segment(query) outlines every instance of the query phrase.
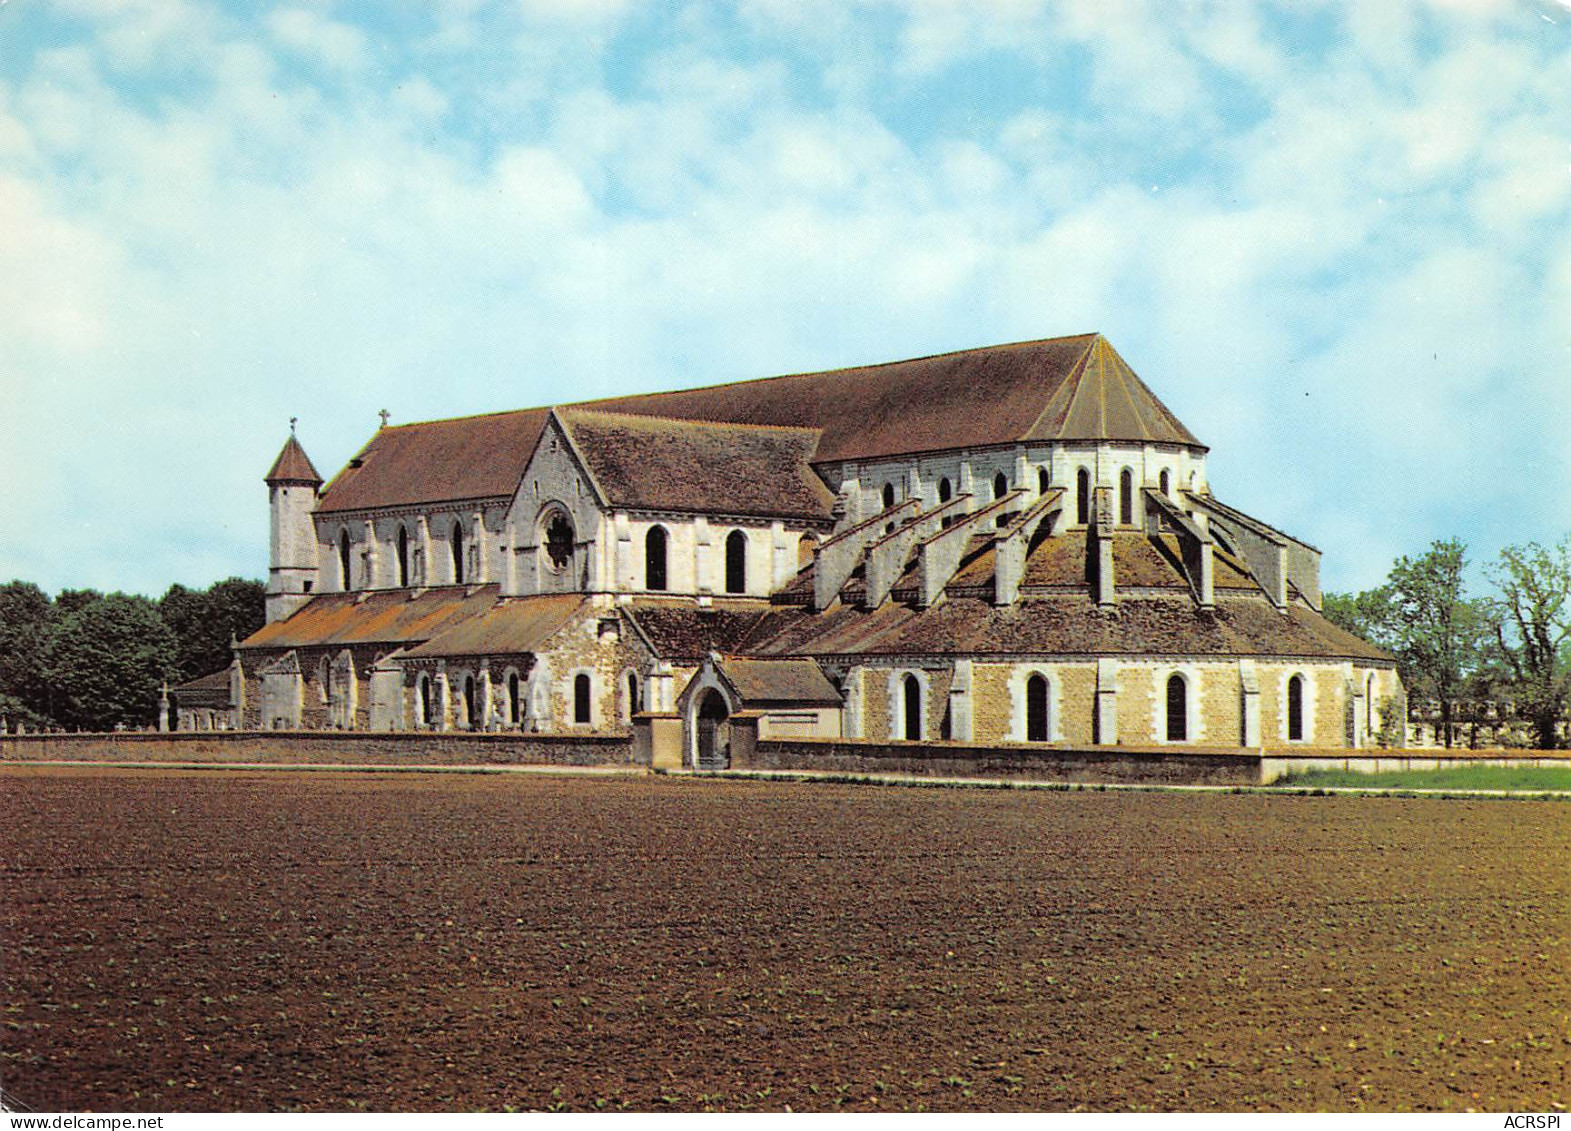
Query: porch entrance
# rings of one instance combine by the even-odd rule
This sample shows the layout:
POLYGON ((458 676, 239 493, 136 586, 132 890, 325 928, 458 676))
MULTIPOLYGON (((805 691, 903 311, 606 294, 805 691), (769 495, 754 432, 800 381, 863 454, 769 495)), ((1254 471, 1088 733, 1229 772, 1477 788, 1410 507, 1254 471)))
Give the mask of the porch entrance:
POLYGON ((723 697, 716 689, 709 688, 700 703, 697 721, 697 768, 701 770, 724 770, 729 768, 729 751, 730 729, 728 724, 729 712, 723 697))

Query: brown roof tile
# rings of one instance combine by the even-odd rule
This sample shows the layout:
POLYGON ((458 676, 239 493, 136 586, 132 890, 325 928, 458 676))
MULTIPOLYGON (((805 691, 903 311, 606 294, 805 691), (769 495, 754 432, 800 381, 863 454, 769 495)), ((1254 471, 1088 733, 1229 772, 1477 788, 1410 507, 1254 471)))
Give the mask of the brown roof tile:
POLYGON ((180 684, 169 689, 172 700, 179 707, 191 708, 200 707, 226 707, 230 705, 230 671, 226 668, 180 684))
POLYGON ((979 598, 954 597, 921 612, 890 602, 871 612, 842 607, 781 622, 774 636, 755 635, 753 654, 798 656, 935 654, 940 655, 1095 655, 1269 656, 1358 659, 1389 664, 1390 656, 1337 628, 1311 610, 1296 607, 1285 617, 1261 597, 1220 597, 1214 611, 1199 610, 1187 594, 1122 598, 1112 610, 1100 610, 1086 593, 1063 593, 1026 597, 1012 605, 998 606, 979 598))
POLYGON ((1031 439, 1130 439, 1201 445, 1150 392, 1098 333, 975 349, 898 362, 600 401, 595 408, 682 418, 821 428, 817 460, 823 462, 973 446, 1001 445, 1031 439))
POLYGON ((719 662, 719 671, 749 706, 797 704, 839 706, 842 700, 817 663, 811 660, 767 660, 728 658, 719 662))
POLYGON ((291 482, 319 485, 322 479, 292 432, 265 478, 267 484, 291 482))
POLYGON ((547 408, 516 411, 382 428, 329 484, 317 509, 322 513, 511 496, 520 481, 548 415, 547 408))
POLYGON ((376 590, 318 595, 286 619, 268 624, 238 645, 243 649, 269 649, 373 643, 403 644, 428 640, 441 631, 465 619, 480 614, 496 603, 500 586, 493 584, 468 588, 454 586, 411 592, 407 590, 376 590))
POLYGON ((772 623, 780 611, 761 601, 717 601, 712 608, 699 608, 692 601, 636 598, 625 610, 662 658, 671 661, 696 661, 712 651, 727 653, 740 651, 762 623, 772 623))
POLYGON ((450 656, 510 655, 537 652, 546 647, 553 636, 581 610, 587 599, 580 593, 502 599, 493 606, 438 633, 425 643, 409 649, 403 655, 415 658, 450 656))
POLYGON ((611 505, 650 510, 715 511, 743 515, 830 519, 835 498, 810 466, 819 434, 812 429, 669 420, 653 417, 565 408, 557 411, 559 419, 611 505))
MULTIPOLYGON (((1035 440, 1121 439, 1203 446, 1147 388, 1100 335, 1090 334, 980 348, 904 361, 581 403, 570 408, 665 419, 812 429, 819 433, 814 461, 829 462, 1035 440)), ((550 410, 538 408, 383 428, 329 485, 318 509, 323 513, 506 496, 516 488, 550 410)), ((788 491, 815 493, 793 476, 788 491)), ((772 502, 758 513, 779 513, 772 502)), ((628 445, 654 442, 648 435, 628 445)), ((722 496, 705 497, 706 508, 722 496)), ((760 454, 767 464, 779 456, 760 454)))

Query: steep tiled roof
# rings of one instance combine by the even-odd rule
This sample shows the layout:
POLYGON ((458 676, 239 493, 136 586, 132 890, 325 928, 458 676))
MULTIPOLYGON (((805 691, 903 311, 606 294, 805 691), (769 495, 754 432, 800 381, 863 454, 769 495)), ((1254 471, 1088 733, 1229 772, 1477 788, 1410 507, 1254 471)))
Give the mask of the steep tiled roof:
POLYGON ((756 655, 880 655, 923 654, 1034 655, 1269 656, 1355 659, 1390 664, 1390 656, 1336 627, 1311 610, 1295 606, 1284 616, 1261 597, 1219 597, 1214 611, 1200 611, 1186 595, 1121 598, 1112 610, 1100 610, 1087 594, 1065 593, 1024 598, 1012 605, 996 606, 980 598, 954 597, 920 612, 891 602, 871 612, 845 608, 818 615, 806 613, 782 624, 772 639, 758 639, 749 652, 756 655))
POLYGON ((318 507, 320 513, 509 496, 515 491, 549 413, 546 408, 516 411, 382 428, 329 484, 318 507))
POLYGON ((241 649, 269 649, 373 643, 406 643, 424 641, 458 622, 478 615, 496 603, 500 587, 494 584, 470 588, 451 586, 419 591, 413 595, 407 590, 376 590, 318 595, 286 619, 267 624, 240 644, 241 649))
POLYGON ((265 478, 266 483, 294 482, 315 485, 322 483, 322 479, 292 432, 265 478))
POLYGON ((1039 420, 1025 438, 1041 440, 1134 440, 1199 445, 1198 441, 1134 373, 1102 335, 1095 335, 1090 346, 1067 378, 1053 392, 1039 420))
MULTIPOLYGON (((799 444, 816 463, 1029 441, 1107 439, 1202 445, 1141 382, 1100 334, 1088 334, 967 350, 911 360, 660 393, 619 397, 567 406, 587 419, 584 410, 675 420, 811 429, 817 433, 816 451, 804 440, 752 441, 755 458, 772 467, 799 444)), ((323 513, 507 496, 517 487, 550 410, 538 408, 383 428, 329 485, 318 508, 323 513)), ((654 451, 675 432, 637 433, 623 425, 622 451, 607 458, 625 464, 633 454, 654 451)), ((785 480, 791 495, 817 494, 797 473, 785 480)), ((725 498, 718 490, 702 497, 705 510, 725 498)), ((757 513, 782 513, 772 503, 757 513)), ((689 443, 712 443, 695 435, 689 443)))
POLYGON ((711 608, 698 608, 689 600, 635 598, 626 610, 663 659, 694 662, 712 651, 727 653, 740 651, 761 626, 779 619, 777 611, 765 602, 749 600, 719 601, 711 608))
POLYGON ((661 418, 566 408, 556 414, 611 505, 643 509, 828 519, 835 499, 809 465, 819 436, 813 429, 665 420, 661 418))
POLYGON ((677 418, 821 428, 816 460, 825 462, 1032 440, 1105 438, 1201 445, 1133 373, 1101 335, 1090 334, 981 348, 899 362, 607 400, 594 403, 600 409, 677 418))
POLYGON ((539 651, 587 603, 584 595, 575 593, 503 599, 494 606, 439 633, 425 643, 407 650, 404 655, 409 657, 476 656, 519 654, 539 651))
POLYGON ((718 667, 721 674, 749 706, 796 704, 839 706, 842 700, 817 663, 811 660, 765 660, 729 658, 720 661, 718 667))
POLYGON ((171 699, 180 707, 226 707, 230 705, 230 671, 226 668, 170 688, 171 699))

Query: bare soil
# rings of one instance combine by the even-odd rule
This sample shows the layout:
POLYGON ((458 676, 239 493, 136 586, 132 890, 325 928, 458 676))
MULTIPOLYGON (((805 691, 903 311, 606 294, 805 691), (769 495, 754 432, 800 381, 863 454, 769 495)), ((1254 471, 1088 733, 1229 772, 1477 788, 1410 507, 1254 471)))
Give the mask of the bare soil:
POLYGON ((1550 802, 917 789, 711 781, 89 769, 0 766, 0 1085, 36 1110, 697 1109, 1005 1110, 1026 1109, 1546 1110, 1571 1102, 1571 805, 1550 802))

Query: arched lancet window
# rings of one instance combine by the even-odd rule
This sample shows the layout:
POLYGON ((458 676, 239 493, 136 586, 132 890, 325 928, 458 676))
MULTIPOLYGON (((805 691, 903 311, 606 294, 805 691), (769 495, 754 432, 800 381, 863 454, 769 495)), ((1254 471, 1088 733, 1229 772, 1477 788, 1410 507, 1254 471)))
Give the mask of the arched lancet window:
POLYGON ((1008 480, 1004 473, 1000 470, 995 476, 993 483, 993 496, 995 500, 1001 499, 1008 493, 1009 489, 1008 480))
POLYGON ((1077 485, 1076 504, 1077 524, 1087 524, 1090 520, 1090 474, 1088 469, 1082 467, 1078 470, 1076 480, 1077 485))
POLYGON ((408 587, 410 583, 409 558, 409 542, 407 530, 404 526, 400 524, 396 537, 396 551, 398 578, 398 587, 408 587))
POLYGON ((938 488, 938 501, 940 504, 947 503, 952 498, 952 488, 951 481, 946 477, 939 479, 938 488))
POLYGON ((428 727, 432 725, 434 716, 431 681, 428 675, 423 674, 419 677, 417 701, 418 722, 421 726, 428 727))
POLYGON ((1124 468, 1120 476, 1120 523, 1127 526, 1133 524, 1133 474, 1129 468, 1124 468))
POLYGON ((627 710, 629 722, 633 715, 638 713, 641 709, 639 681, 636 673, 629 672, 627 676, 627 710))
POLYGON ((903 734, 905 739, 911 741, 920 740, 922 736, 920 683, 914 675, 906 675, 902 681, 903 697, 903 734))
POLYGON ((589 674, 581 673, 575 677, 574 686, 574 723, 585 724, 591 722, 591 680, 589 674))
POLYGON ((454 521, 452 528, 450 541, 454 584, 463 584, 465 580, 464 561, 464 536, 461 522, 454 521))
POLYGON ((893 506, 895 502, 895 489, 892 483, 885 483, 882 489, 882 503, 884 510, 893 506))
POLYGON ((657 526, 651 528, 646 536, 645 588, 654 591, 663 591, 667 589, 667 533, 663 527, 657 526))
POLYGON ((479 696, 478 698, 475 681, 472 676, 465 676, 463 692, 466 722, 469 729, 473 730, 480 729, 481 725, 479 696))
POLYGON ((748 542, 747 535, 741 530, 733 530, 727 537, 725 547, 725 588, 727 593, 745 593, 747 585, 747 556, 748 542))
POLYGON ((1050 729, 1048 686, 1046 679, 1041 674, 1033 674, 1029 679, 1026 686, 1026 736, 1028 741, 1037 742, 1049 741, 1050 729))
POLYGON ((1377 733, 1378 729, 1376 702, 1376 679, 1374 674, 1370 673, 1367 678, 1366 687, 1366 733, 1371 736, 1377 733))
POLYGON ((813 562, 818 543, 816 537, 809 532, 800 538, 798 546, 798 562, 799 568, 805 567, 813 562))
POLYGON ((1166 695, 1167 714, 1166 723, 1166 740, 1172 742, 1188 741, 1187 712, 1187 685, 1183 676, 1175 673, 1167 680, 1166 695))
POLYGON ((555 572, 561 573, 572 562, 576 538, 572 523, 567 514, 559 510, 554 510, 545 528, 545 546, 548 565, 555 572))
POLYGON ((1163 469, 1160 474, 1159 481, 1159 485, 1161 493, 1166 496, 1171 496, 1171 478, 1168 469, 1163 469))
POLYGON ((352 588, 350 537, 347 529, 342 529, 339 538, 338 550, 340 573, 341 589, 346 592, 352 588))
POLYGON ((1304 737, 1304 691, 1302 678, 1296 674, 1290 677, 1287 687, 1287 721, 1289 741, 1301 741, 1304 737))
POLYGON ((509 724, 516 726, 521 722, 521 689, 519 676, 515 671, 509 674, 507 683, 508 719, 509 724))
POLYGON ((1042 466, 1038 468, 1038 487, 1039 493, 1046 493, 1050 487, 1050 472, 1048 466, 1042 466))

